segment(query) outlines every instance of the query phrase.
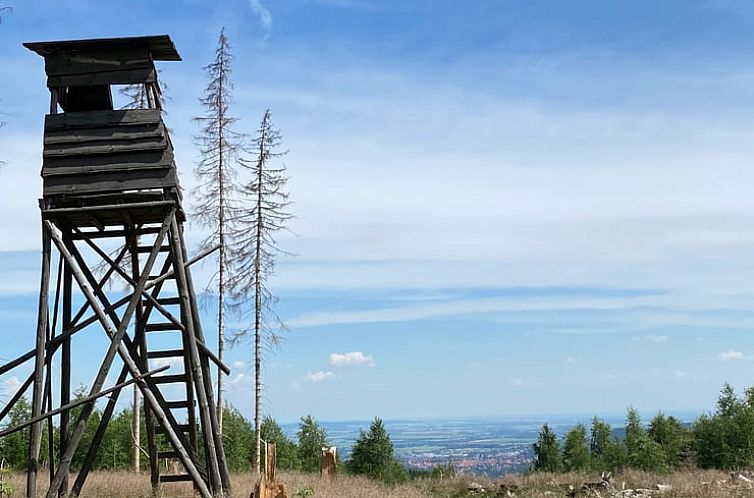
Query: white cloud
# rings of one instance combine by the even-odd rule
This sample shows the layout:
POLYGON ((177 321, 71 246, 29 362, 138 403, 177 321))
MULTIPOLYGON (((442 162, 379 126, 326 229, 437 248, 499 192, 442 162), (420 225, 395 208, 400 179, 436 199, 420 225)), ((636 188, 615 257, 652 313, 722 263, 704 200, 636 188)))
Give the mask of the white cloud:
POLYGON ((9 397, 16 393, 21 387, 23 383, 16 376, 12 376, 1 382, 0 385, 0 395, 9 397))
POLYGON ((565 361, 566 364, 574 364, 581 363, 583 359, 574 357, 567 357, 565 361))
POLYGON ((646 335, 642 336, 636 336, 632 338, 632 341, 637 342, 646 342, 663 343, 668 341, 668 337, 664 335, 646 335))
POLYGON ((725 352, 721 352, 718 356, 719 359, 723 361, 734 361, 743 360, 745 357, 743 353, 739 351, 729 350, 725 352))
POLYGON ((518 388, 523 387, 524 383, 522 379, 521 379, 518 378, 513 380, 513 385, 518 388))
POLYGON ((273 23, 273 19, 271 14, 269 10, 262 2, 262 0, 249 0, 249 4, 253 12, 257 17, 267 36, 272 29, 273 23))
POLYGON ((232 365, 233 368, 236 369, 241 369, 246 368, 247 365, 246 362, 242 361, 234 361, 232 365))
POLYGON ((356 352, 340 353, 332 353, 329 358, 330 365, 335 366, 374 366, 375 363, 372 355, 365 355, 361 352, 357 351, 356 352))
POLYGON ((318 383, 326 381, 333 378, 335 376, 334 373, 327 371, 318 371, 313 373, 309 373, 304 376, 304 381, 310 383, 318 383))

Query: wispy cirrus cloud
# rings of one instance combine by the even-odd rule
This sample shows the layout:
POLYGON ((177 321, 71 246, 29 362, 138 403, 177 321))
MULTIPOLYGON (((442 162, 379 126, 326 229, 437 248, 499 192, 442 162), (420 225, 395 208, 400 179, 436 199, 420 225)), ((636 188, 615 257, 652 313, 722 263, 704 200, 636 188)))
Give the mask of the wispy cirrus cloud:
POLYGON ((249 0, 249 5, 259 22, 265 34, 266 39, 271 33, 273 25, 273 18, 270 11, 262 2, 262 0, 249 0))
POLYGON ((649 334, 651 335, 637 336, 633 337, 631 341, 638 342, 644 342, 663 343, 668 342, 669 338, 665 335, 655 335, 649 334))

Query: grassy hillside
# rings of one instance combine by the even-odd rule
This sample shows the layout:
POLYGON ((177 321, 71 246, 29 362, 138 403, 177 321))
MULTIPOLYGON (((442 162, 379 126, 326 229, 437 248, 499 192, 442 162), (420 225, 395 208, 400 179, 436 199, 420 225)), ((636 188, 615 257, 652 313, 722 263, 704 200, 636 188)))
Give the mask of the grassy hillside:
MULTIPOLYGON (((494 480, 481 478, 461 477, 443 480, 423 480, 397 486, 386 486, 362 477, 342 476, 335 482, 320 482, 317 474, 283 473, 282 477, 288 486, 290 497, 313 498, 458 498, 472 496, 479 498, 493 497, 500 481, 520 487, 515 496, 522 498, 547 497, 551 498, 565 497, 569 485, 579 486, 583 481, 594 481, 599 476, 574 474, 536 474, 528 476, 515 476, 494 480), (467 487, 472 481, 481 484, 487 491, 473 495, 469 494, 467 487)), ((716 471, 703 471, 695 470, 675 473, 661 476, 633 471, 617 475, 614 481, 614 493, 601 496, 632 496, 630 493, 616 493, 622 489, 656 489, 657 484, 671 485, 673 489, 661 495, 670 498, 726 498, 754 496, 754 490, 750 484, 742 481, 733 481, 727 473, 716 471)), ((96 472, 90 476, 81 498, 151 498, 151 492, 147 474, 137 475, 124 472, 96 472)), ((251 474, 235 474, 233 478, 233 498, 248 498, 254 482, 251 474)), ((194 496, 189 485, 170 485, 165 488, 162 496, 173 498, 194 496)), ((22 473, 11 476, 11 481, 15 488, 14 497, 23 496, 24 482, 22 473)), ((651 494, 633 496, 660 496, 656 490, 651 494)))

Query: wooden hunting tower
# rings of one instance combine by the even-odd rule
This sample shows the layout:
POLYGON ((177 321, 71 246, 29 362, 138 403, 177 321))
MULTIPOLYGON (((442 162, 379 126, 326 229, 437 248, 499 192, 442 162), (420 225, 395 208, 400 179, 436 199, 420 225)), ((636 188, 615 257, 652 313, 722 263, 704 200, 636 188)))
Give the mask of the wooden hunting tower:
POLYGON ((78 496, 90 471, 121 390, 133 382, 143 395, 152 485, 156 492, 161 484, 188 481, 203 498, 228 494, 230 485, 214 400, 210 362, 229 372, 205 344, 189 266, 211 250, 189 261, 183 235, 184 214, 171 141, 161 113, 161 93, 154 61, 180 61, 180 57, 168 35, 146 37, 30 43, 24 45, 44 58, 51 111, 45 118, 41 208, 43 251, 36 349, 1 367, 0 375, 34 358, 34 370, 15 397, 0 411, 0 422, 31 385, 33 389, 27 496, 36 498, 37 471, 45 422, 52 433, 52 417, 59 415, 60 444, 49 444, 50 483, 46 498, 67 494, 71 461, 77 449, 86 453, 85 460, 69 493, 78 496), (71 402, 71 363, 79 333, 90 341, 103 338, 104 351, 88 397, 71 402), (82 449, 82 437, 97 398, 111 394, 90 446, 82 449), (143 98, 141 108, 113 109, 114 85, 128 85, 143 98), (179 461, 183 470, 168 473, 161 463, 165 458, 179 461), (108 374, 120 365, 120 373, 114 388, 104 390, 108 374), (128 285, 124 296, 121 285, 107 285, 116 275, 128 285), (70 409, 79 404, 83 407, 74 421, 70 409))

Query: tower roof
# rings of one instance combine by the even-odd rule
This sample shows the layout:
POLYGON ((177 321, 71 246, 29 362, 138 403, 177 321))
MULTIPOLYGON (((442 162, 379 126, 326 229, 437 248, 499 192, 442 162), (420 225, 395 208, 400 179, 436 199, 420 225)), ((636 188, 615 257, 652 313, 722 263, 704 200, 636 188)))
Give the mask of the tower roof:
POLYGON ((168 34, 153 36, 94 39, 39 42, 29 42, 22 44, 27 48, 46 58, 51 55, 63 52, 110 52, 117 53, 125 49, 145 49, 150 53, 152 60, 171 61, 180 61, 181 58, 168 34))

